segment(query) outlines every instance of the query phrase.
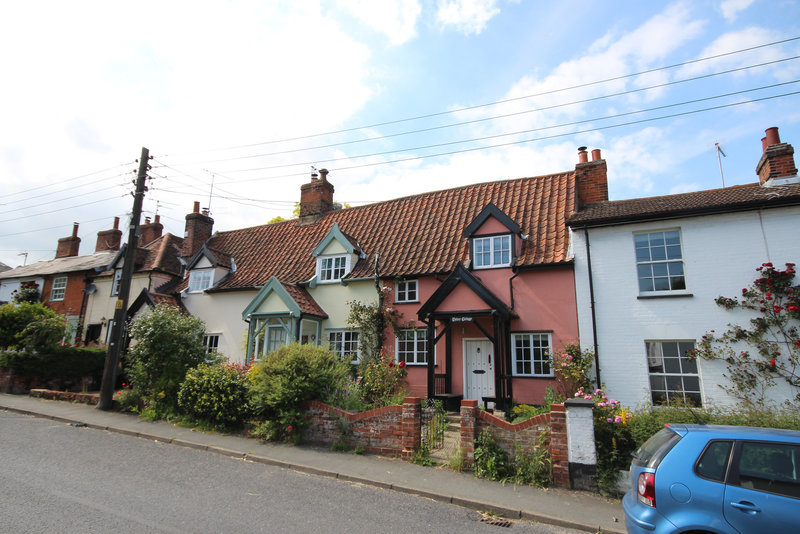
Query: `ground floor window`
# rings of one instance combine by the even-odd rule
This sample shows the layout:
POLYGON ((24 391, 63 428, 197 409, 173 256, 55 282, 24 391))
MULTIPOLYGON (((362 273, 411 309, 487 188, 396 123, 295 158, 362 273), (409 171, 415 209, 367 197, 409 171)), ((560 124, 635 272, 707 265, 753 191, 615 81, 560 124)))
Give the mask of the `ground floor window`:
POLYGON ((533 376, 552 377, 553 375, 550 362, 551 335, 548 333, 514 333, 512 336, 513 376, 533 376))
POLYGON ((218 351, 220 336, 219 334, 205 334, 203 337, 203 343, 207 354, 217 353, 218 351))
POLYGON ((645 341, 651 390, 652 404, 657 405, 689 404, 697 406, 701 406, 700 380, 698 374, 697 362, 687 356, 687 352, 694 348, 694 341, 645 341))
POLYGON ((396 340, 396 350, 397 360, 406 362, 408 364, 423 364, 427 363, 427 329, 423 328, 417 329, 404 329, 399 331, 396 340))
POLYGON ((333 352, 343 360, 358 364, 359 358, 359 349, 360 339, 359 332, 354 330, 333 330, 327 332, 327 338, 333 352))
POLYGON ((255 334, 254 339, 251 341, 253 349, 252 355, 254 360, 260 360, 265 356, 274 350, 288 343, 289 333, 291 326, 286 320, 279 318, 264 319, 258 318, 254 322, 255 334))

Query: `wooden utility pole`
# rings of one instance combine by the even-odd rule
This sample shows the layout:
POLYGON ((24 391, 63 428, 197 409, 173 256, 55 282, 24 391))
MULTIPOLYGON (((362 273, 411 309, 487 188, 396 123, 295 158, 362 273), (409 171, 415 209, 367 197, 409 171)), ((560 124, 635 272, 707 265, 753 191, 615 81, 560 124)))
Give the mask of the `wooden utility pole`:
POLYGON ((110 410, 113 406, 113 399, 116 377, 116 372, 120 357, 124 337, 131 280, 135 263, 138 235, 148 167, 149 153, 148 149, 143 147, 141 153, 134 197, 133 210, 129 227, 129 231, 118 295, 116 302, 111 334, 104 369, 101 386, 100 396, 97 408, 103 410, 110 410))

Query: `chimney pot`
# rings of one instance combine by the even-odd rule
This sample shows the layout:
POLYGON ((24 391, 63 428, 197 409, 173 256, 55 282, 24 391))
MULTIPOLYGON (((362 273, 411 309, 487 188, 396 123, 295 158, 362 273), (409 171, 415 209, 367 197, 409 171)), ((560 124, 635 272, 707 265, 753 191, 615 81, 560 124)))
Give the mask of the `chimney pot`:
POLYGON ((588 162, 588 158, 587 147, 583 146, 579 147, 578 146, 579 158, 579 163, 586 163, 588 162))
POLYGON ((78 222, 74 222, 73 224, 73 228, 72 237, 77 237, 79 228, 79 224, 78 222))
POLYGON ((119 217, 115 217, 114 219, 113 228, 114 230, 118 230, 119 226, 119 217))
POLYGON ((779 135, 778 127, 772 127, 765 130, 766 136, 766 143, 767 147, 777 144, 781 143, 779 135))
POLYGON ((323 181, 327 181, 327 176, 329 172, 328 170, 323 168, 319 172, 323 181))
POLYGON ((193 213, 200 213, 200 202, 196 201, 194 202, 193 213))
POLYGON ((592 161, 598 161, 602 159, 601 156, 601 150, 599 149, 596 149, 592 150, 592 161))
POLYGON ((145 217, 145 224, 150 224, 151 220, 150 217, 145 217))
POLYGON ((155 223, 160 223, 160 215, 155 215, 155 223))
POLYGON ((767 139, 768 138, 765 137, 761 138, 762 146, 762 152, 766 152, 767 146, 767 139))

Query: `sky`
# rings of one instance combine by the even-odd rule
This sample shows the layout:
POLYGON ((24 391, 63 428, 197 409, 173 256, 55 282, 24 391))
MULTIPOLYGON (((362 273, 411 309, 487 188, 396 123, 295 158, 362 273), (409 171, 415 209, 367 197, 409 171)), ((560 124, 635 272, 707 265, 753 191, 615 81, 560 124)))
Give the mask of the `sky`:
POLYGON ((0 89, 0 261, 12 267, 54 258, 58 238, 70 236, 77 221, 82 255, 94 252, 97 232, 110 229, 118 216, 126 240, 138 159, 144 146, 151 156, 142 217, 160 216, 164 231, 183 236, 185 216, 196 201, 210 210, 217 231, 261 225, 278 216, 289 218, 313 169, 328 168, 335 201, 351 206, 476 183, 574 170, 579 145, 600 150, 608 166, 609 196, 613 200, 687 192, 755 182, 764 129, 777 125, 782 141, 800 147, 800 0, 553 2, 517 0, 369 0, 64 2, 43 0, 8 4, 0 21, 0 67, 5 77, 0 89))

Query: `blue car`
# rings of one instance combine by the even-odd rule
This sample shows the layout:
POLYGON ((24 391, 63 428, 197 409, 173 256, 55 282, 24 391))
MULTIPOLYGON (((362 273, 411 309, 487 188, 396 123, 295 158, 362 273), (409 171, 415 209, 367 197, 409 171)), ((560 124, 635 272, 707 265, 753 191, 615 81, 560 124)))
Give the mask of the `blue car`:
POLYGON ((671 424, 659 431, 635 452, 631 467, 632 488, 622 499, 628 533, 680 533, 757 534, 800 533, 800 432, 776 429, 709 425, 671 424))

